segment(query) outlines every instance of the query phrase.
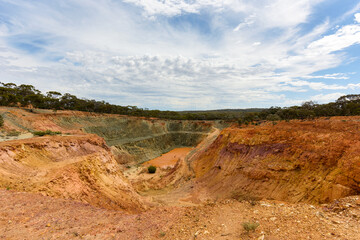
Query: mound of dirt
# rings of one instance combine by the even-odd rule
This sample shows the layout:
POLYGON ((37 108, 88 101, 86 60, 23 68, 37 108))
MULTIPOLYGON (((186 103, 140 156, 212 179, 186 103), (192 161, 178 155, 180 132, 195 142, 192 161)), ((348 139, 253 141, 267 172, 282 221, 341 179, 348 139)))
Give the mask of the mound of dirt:
POLYGON ((276 125, 270 124, 241 128, 235 127, 224 129, 215 141, 192 162, 192 166, 196 175, 197 181, 194 194, 202 198, 227 198, 231 197, 239 199, 260 199, 264 198, 295 202, 325 203, 346 196, 360 194, 360 152, 359 117, 339 117, 330 119, 321 119, 314 121, 302 121, 281 122, 276 125))
POLYGON ((138 194, 136 193, 122 173, 117 162, 106 145, 104 140, 97 135, 87 135, 63 136, 51 136, 4 142, 0 143, 0 187, 18 191, 35 192, 39 192, 45 195, 60 198, 73 199, 92 204, 92 205, 111 209, 119 209, 131 211, 136 211, 144 209, 144 205, 138 194))

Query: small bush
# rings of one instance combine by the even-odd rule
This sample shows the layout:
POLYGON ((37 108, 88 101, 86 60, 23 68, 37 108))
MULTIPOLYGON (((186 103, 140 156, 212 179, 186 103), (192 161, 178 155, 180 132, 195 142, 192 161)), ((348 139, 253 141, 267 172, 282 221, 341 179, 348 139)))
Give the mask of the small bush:
POLYGON ((256 229, 259 225, 259 223, 249 222, 243 222, 242 225, 244 229, 246 232, 255 231, 256 229))
POLYGON ((10 131, 8 134, 7 132, 7 136, 18 136, 22 133, 21 132, 14 130, 10 131))
POLYGON ((249 202, 252 206, 254 206, 258 203, 257 202, 262 198, 254 196, 242 193, 243 192, 236 191, 232 191, 231 194, 231 198, 236 200, 240 202, 245 201, 249 202))
POLYGON ((156 167, 154 166, 149 166, 148 169, 148 173, 151 173, 152 174, 156 172, 156 167))
POLYGON ((2 116, 0 114, 0 127, 3 127, 4 123, 4 120, 2 116))
POLYGON ((266 118, 266 120, 271 121, 280 121, 281 119, 281 117, 279 115, 275 114, 269 114, 266 118))
POLYGON ((42 136, 49 135, 53 136, 54 135, 58 135, 62 133, 58 131, 54 132, 50 130, 45 130, 47 131, 36 131, 32 133, 36 136, 42 136))

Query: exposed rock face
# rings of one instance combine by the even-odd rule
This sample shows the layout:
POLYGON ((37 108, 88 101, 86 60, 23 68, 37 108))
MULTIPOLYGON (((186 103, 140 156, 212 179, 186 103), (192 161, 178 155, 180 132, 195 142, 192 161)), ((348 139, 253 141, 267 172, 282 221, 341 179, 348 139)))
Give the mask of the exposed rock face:
POLYGON ((103 139, 95 135, 81 135, 77 136, 65 136, 45 137, 14 141, 4 142, 0 143, 0 187, 19 191, 38 192, 50 196, 77 200, 89 203, 96 206, 113 209, 119 209, 132 211, 136 211, 144 209, 143 203, 138 195, 122 174, 118 164, 103 139))
POLYGON ((195 146, 213 130, 214 122, 196 121, 183 121, 152 119, 106 114, 100 114, 72 111, 59 111, 55 112, 48 110, 43 110, 39 109, 28 111, 21 109, 1 107, 0 112, 4 117, 6 128, 20 131, 49 130, 72 134, 94 133, 104 138, 108 146, 111 146, 112 151, 119 163, 137 162, 141 162, 155 158, 166 152, 178 147, 190 147, 195 146))
MULTIPOLYGON (((109 146, 112 146, 113 153, 117 156, 120 163, 126 163, 130 161, 141 162, 149 160, 159 156, 164 153, 178 147, 186 147, 195 146, 205 138, 212 129, 213 123, 200 121, 183 121, 161 120, 153 120, 129 117, 113 117, 109 118, 95 117, 91 120, 87 119, 77 118, 78 123, 82 123, 84 131, 96 134, 104 138, 109 146), (88 121, 92 123, 90 125, 88 121)), ((61 118, 60 126, 62 122, 72 121, 72 118, 61 118)))
POLYGON ((122 175, 118 163, 136 163, 154 158, 176 147, 198 146, 170 171, 161 176, 161 181, 156 178, 138 183, 140 187, 159 189, 169 185, 180 186, 185 178, 188 182, 193 170, 196 177, 194 192, 201 193, 203 198, 211 197, 218 198, 234 197, 239 198, 267 198, 295 202, 309 202, 322 203, 346 196, 360 193, 360 138, 358 134, 360 117, 342 117, 312 121, 301 121, 282 122, 276 125, 251 126, 243 129, 233 128, 224 129, 218 137, 218 130, 213 131, 215 122, 193 121, 177 121, 150 119, 104 114, 99 114, 65 111, 54 112, 47 110, 26 111, 21 109, 1 107, 0 112, 4 117, 6 130, 12 129, 25 132, 31 130, 49 130, 72 134, 72 136, 35 138, 13 142, 0 143, 0 170, 1 186, 27 191, 42 192, 47 195, 78 199, 102 206, 125 208, 135 203, 137 209, 141 204, 137 196, 122 175), (134 195, 135 202, 125 197, 134 195), (100 136, 89 135, 85 133, 94 133, 100 136))
POLYGON ((346 120, 339 118, 334 118, 330 121, 325 119, 303 122, 297 121, 288 123, 282 122, 274 126, 270 125, 244 128, 228 128, 222 131, 214 143, 195 160, 192 165, 196 175, 199 189, 204 188, 204 195, 221 198, 225 197, 248 198, 266 198, 296 202, 300 201, 322 203, 343 197, 360 193, 360 151, 359 118, 353 117, 346 120))

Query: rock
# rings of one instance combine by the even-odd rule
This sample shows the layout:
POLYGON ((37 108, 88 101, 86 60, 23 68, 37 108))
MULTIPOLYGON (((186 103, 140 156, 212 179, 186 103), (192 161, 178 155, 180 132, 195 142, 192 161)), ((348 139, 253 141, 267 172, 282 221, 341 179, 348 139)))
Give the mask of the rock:
POLYGON ((273 206, 267 203, 262 203, 259 205, 266 207, 271 207, 273 206))
POLYGON ((261 235, 258 239, 259 240, 264 240, 265 239, 265 235, 261 235))

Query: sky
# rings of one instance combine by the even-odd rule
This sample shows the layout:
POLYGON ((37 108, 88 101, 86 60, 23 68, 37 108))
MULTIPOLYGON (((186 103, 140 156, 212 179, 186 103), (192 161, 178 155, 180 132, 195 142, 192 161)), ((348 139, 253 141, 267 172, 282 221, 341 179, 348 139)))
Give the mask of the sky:
POLYGON ((360 94, 360 1, 353 0, 138 0, 0 0, 0 82, 33 85, 44 93, 51 90, 73 94, 81 98, 101 100, 120 105, 163 110, 201 110, 299 105, 310 100, 320 103, 334 101, 343 94, 360 94))

